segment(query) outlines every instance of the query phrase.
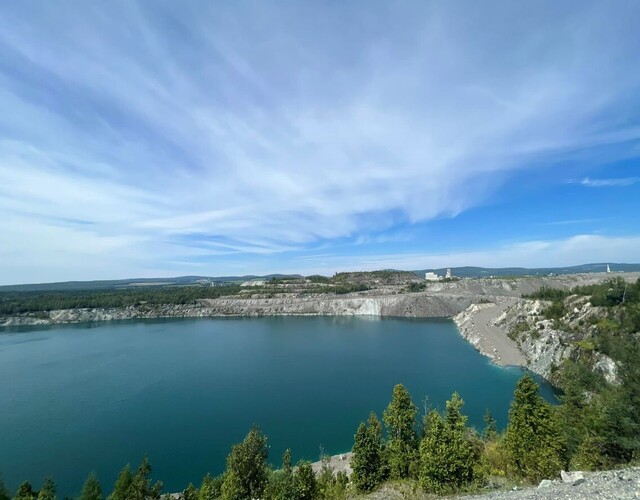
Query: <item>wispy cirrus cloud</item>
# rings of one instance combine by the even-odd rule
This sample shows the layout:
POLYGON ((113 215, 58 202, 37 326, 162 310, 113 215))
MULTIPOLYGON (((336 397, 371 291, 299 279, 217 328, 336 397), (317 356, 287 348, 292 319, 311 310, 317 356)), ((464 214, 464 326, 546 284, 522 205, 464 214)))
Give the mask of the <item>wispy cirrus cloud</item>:
POLYGON ((524 7, 502 0, 483 5, 431 2, 352 4, 268 5, 257 0, 223 5, 196 1, 139 3, 116 0, 107 4, 16 2, 4 6, 0 22, 0 227, 0 274, 6 282, 93 276, 94 271, 120 276, 182 271, 175 263, 190 261, 212 274, 244 259, 247 266, 261 267, 267 256, 317 250, 348 238, 358 245, 405 243, 388 234, 414 234, 405 227, 457 215, 491 201, 518 175, 597 148, 616 148, 616 156, 639 155, 640 128, 629 110, 640 109, 640 68, 634 63, 640 38, 633 20, 640 16, 640 6, 633 2, 584 2, 577 6, 546 2, 524 7))
POLYGON ((559 220, 548 222, 543 222, 536 224, 542 226, 560 226, 573 225, 590 224, 602 222, 610 219, 606 218, 590 218, 586 219, 571 219, 559 220))
POLYGON ((640 177, 612 178, 606 178, 594 179, 586 177, 579 182, 584 186, 596 188, 603 187, 625 187, 633 185, 640 182, 640 177))

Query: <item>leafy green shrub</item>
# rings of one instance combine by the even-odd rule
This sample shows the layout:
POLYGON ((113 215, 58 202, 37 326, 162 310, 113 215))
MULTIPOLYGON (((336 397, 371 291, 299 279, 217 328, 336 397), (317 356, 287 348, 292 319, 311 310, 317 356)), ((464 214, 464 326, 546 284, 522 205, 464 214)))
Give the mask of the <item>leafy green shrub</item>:
POLYGON ((325 277, 327 276, 317 275, 310 275, 312 276, 307 276, 306 279, 312 283, 314 283, 327 284, 331 282, 331 278, 325 277))
POLYGON ((558 320, 562 318, 566 313, 566 309, 563 301, 558 300, 553 302, 550 306, 544 309, 542 313, 546 319, 553 320, 558 320))
POLYGON ((407 288, 409 292, 417 292, 424 291, 426 288, 426 283, 422 282, 413 282, 409 284, 407 288))
POLYGON ((482 458, 482 464, 486 475, 505 476, 507 472, 508 461, 506 451, 501 440, 497 439, 497 440, 490 441, 485 444, 484 451, 482 458))
POLYGON ((512 326, 507 334, 508 337, 515 342, 519 342, 521 338, 522 334, 529 331, 530 327, 526 321, 524 322, 519 322, 512 326))
POLYGON ((596 348, 595 342, 591 339, 584 339, 582 340, 574 342, 576 346, 583 350, 588 351, 592 351, 596 348))
POLYGON ((562 301, 571 294, 571 292, 564 290, 548 287, 543 285, 538 291, 527 294, 522 295, 523 298, 543 300, 558 301, 562 301))

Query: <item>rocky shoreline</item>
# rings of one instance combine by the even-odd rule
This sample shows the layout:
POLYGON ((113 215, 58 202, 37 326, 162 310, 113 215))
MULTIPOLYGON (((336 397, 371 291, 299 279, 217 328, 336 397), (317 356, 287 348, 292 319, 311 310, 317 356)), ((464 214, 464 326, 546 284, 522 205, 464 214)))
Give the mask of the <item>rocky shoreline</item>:
MULTIPOLYGON (((302 294, 285 293, 270 297, 255 294, 199 300, 191 304, 138 305, 121 308, 68 309, 36 313, 29 313, 0 318, 0 327, 9 327, 147 319, 182 318, 282 316, 362 316, 428 318, 452 318, 463 337, 481 353, 498 365, 525 367, 547 379, 551 379, 552 371, 575 350, 574 343, 565 332, 555 329, 554 323, 541 317, 541 311, 549 305, 543 301, 521 299, 522 293, 531 293, 543 286, 568 289, 574 286, 601 282, 612 276, 602 273, 593 274, 503 279, 491 278, 428 283, 424 291, 408 293, 404 285, 381 286, 377 289, 340 295, 306 293, 302 294), (514 338, 514 328, 525 325, 536 334, 514 338)), ((566 317, 567 324, 575 326, 595 312, 585 297, 571 305, 570 314, 566 317)), ((595 365, 611 383, 616 381, 616 365, 609 359, 602 355, 595 365)), ((624 279, 636 281, 640 273, 624 273, 624 279)))
POLYGON ((470 305, 474 297, 449 294, 433 295, 422 293, 409 294, 322 296, 312 295, 301 297, 267 298, 225 298, 200 300, 197 304, 180 305, 170 304, 158 306, 140 305, 123 308, 75 309, 54 310, 46 313, 18 315, 0 319, 0 327, 93 322, 139 319, 216 317, 305 315, 314 316, 372 316, 442 318, 451 317, 470 305))

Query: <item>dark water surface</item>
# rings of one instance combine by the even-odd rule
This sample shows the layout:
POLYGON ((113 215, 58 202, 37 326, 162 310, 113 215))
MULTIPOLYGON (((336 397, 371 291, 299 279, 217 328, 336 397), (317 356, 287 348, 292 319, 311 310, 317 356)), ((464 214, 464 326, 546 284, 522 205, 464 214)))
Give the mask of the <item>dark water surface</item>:
MULTIPOLYGON (((453 321, 330 317, 277 317, 269 318, 171 320, 47 327, 35 330, 0 330, 0 472, 12 492, 26 478, 38 489, 44 477, 52 473, 58 485, 58 498, 78 493, 87 474, 95 469, 107 495, 119 470, 129 461, 135 466, 146 452, 154 468, 154 477, 163 480, 167 491, 180 491, 191 481, 198 484, 205 472, 221 473, 231 444, 241 440, 254 422, 269 436, 271 461, 277 464, 284 449, 291 446, 295 458, 318 459, 320 445, 331 455, 350 449, 357 425, 372 409, 381 414, 396 383, 404 383, 418 407, 426 394, 434 406, 441 407, 455 389, 462 395, 471 423, 481 428, 483 411, 490 407, 501 426, 505 424, 514 385, 523 372, 519 369, 495 367, 460 337, 453 321)), ((553 399, 549 385, 542 388, 546 398, 553 399)))

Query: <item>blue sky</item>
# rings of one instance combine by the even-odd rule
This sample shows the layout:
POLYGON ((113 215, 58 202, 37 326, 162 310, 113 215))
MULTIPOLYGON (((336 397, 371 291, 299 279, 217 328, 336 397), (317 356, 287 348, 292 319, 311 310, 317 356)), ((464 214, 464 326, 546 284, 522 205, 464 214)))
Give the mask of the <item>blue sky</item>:
POLYGON ((597 261, 640 262, 640 14, 640 2, 398 1, 237 2, 23 1, 3 4, 0 31, 0 283, 186 275, 225 275, 289 272, 329 274, 346 269, 419 268, 449 266, 561 266, 597 261))

